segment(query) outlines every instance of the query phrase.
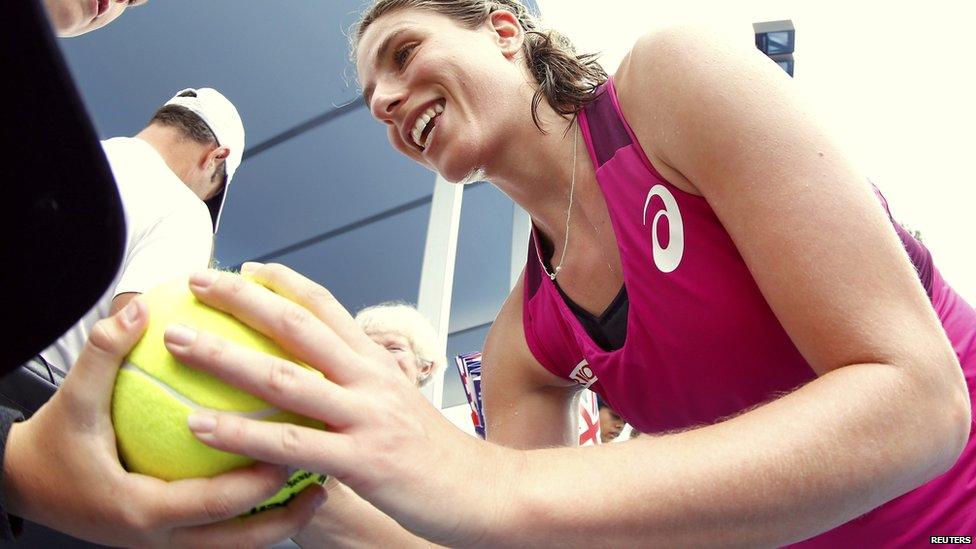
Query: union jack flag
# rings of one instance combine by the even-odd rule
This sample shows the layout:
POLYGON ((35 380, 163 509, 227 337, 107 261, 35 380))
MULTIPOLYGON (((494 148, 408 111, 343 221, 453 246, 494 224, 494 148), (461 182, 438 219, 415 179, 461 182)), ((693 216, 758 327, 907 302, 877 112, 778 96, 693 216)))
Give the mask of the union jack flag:
POLYGON ((471 415, 475 433, 481 438, 485 439, 485 424, 482 406, 481 393, 481 366, 482 352, 477 352, 456 356, 455 363, 458 369, 468 402, 472 410, 471 415))

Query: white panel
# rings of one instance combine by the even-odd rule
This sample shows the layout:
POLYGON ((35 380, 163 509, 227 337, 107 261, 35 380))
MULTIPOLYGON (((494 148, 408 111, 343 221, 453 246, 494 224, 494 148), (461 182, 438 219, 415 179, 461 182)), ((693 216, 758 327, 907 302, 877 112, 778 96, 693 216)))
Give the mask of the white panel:
POLYGON ((528 241, 531 229, 531 219, 527 212, 517 204, 513 203, 511 256, 510 269, 509 288, 514 287, 524 267, 528 251, 528 241))
MULTIPOLYGON (((442 356, 446 355, 447 340, 459 226, 463 186, 450 183, 438 176, 435 182, 417 302, 419 311, 431 321, 438 335, 438 351, 442 356)), ((440 408, 443 396, 444 371, 441 371, 421 391, 436 407, 440 408)))

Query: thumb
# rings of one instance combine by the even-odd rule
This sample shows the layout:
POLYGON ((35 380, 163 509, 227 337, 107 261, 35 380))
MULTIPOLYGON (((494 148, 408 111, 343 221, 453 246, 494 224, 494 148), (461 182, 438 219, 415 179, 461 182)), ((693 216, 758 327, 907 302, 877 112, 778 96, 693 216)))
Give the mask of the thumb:
POLYGON ((108 409, 110 405, 115 381, 119 368, 125 357, 134 345, 138 342, 146 328, 148 319, 147 307, 140 298, 136 297, 114 316, 101 320, 95 324, 77 361, 67 376, 59 392, 69 393, 78 403, 91 409, 108 409))

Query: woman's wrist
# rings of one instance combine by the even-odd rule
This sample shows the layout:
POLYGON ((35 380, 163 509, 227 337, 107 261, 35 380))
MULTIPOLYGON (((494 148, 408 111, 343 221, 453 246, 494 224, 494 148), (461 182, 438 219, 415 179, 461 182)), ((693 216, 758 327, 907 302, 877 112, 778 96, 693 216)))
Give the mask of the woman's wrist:
POLYGON ((480 457, 476 462, 476 468, 468 470, 462 478, 470 479, 464 490, 469 494, 467 508, 473 511, 475 527, 469 529, 461 545, 473 547, 504 547, 511 543, 508 534, 519 532, 525 525, 524 501, 528 455, 525 451, 479 441, 477 453, 480 457))

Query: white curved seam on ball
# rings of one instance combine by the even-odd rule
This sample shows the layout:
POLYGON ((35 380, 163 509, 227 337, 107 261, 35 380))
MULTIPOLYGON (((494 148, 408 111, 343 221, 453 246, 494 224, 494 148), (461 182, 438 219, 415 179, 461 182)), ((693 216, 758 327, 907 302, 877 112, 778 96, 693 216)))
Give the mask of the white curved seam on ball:
POLYGON ((121 369, 138 373, 150 379, 172 396, 195 411, 203 411, 218 414, 230 414, 240 417, 250 419, 261 420, 281 412, 281 410, 274 407, 265 408, 265 409, 252 412, 235 412, 206 407, 192 401, 158 378, 150 374, 144 370, 127 361, 121 369))

